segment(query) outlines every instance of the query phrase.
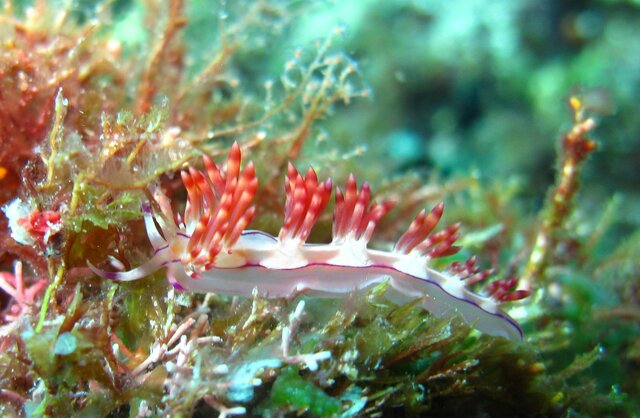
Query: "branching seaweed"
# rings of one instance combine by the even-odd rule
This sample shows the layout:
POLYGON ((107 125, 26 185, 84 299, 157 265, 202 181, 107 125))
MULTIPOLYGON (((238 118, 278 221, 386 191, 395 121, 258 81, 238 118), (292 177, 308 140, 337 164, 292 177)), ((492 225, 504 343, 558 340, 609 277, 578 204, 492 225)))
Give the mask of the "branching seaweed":
MULTIPOLYGON (((424 311, 417 302, 399 306, 386 299, 387 283, 341 300, 296 296, 290 300, 196 295, 171 288, 159 272, 138 282, 118 283, 95 278, 86 264, 108 260, 115 270, 128 270, 152 253, 141 218, 159 187, 182 212, 187 200, 180 190, 177 172, 204 152, 214 158, 227 152, 232 139, 256 162, 261 187, 255 201, 260 215, 255 223, 269 230, 281 215, 284 190, 280 183, 288 162, 304 157, 321 121, 358 98, 370 96, 356 62, 337 48, 344 29, 336 29, 324 39, 292 52, 280 74, 261 68, 260 79, 253 77, 253 67, 263 65, 255 51, 288 35, 287 24, 302 13, 295 1, 220 2, 207 25, 196 23, 199 3, 178 0, 100 3, 94 12, 68 1, 59 9, 42 0, 28 7, 8 1, 0 14, 0 181, 0 413, 4 416, 242 416, 526 416, 622 416, 638 403, 625 393, 637 394, 638 334, 638 234, 633 234, 604 257, 579 266, 561 263, 557 255, 569 236, 582 167, 597 145, 589 136, 595 127, 588 104, 576 96, 570 99, 573 121, 561 144, 557 176, 536 231, 532 215, 517 205, 519 184, 500 180, 488 184, 477 176, 448 178, 442 186, 406 176, 386 176, 380 195, 400 202, 388 221, 380 226, 380 247, 388 246, 389 232, 412 216, 417 208, 452 195, 452 214, 465 221, 467 245, 484 256, 491 268, 508 277, 524 272, 524 279, 545 296, 519 305, 514 311, 523 322, 527 338, 520 344, 480 334, 459 318, 438 318, 424 311), (138 37, 120 33, 124 21, 144 34, 138 37), (208 41, 195 41, 190 34, 207 30, 208 41), (595 381, 600 367, 613 376, 595 381)), ((585 245, 589 252, 600 244, 616 212, 613 203, 585 245)), ((320 218, 316 234, 329 236, 329 221, 320 218)), ((335 152, 316 158, 327 166, 340 159, 335 152)), ((441 262, 464 261, 471 255, 463 252, 441 262)))

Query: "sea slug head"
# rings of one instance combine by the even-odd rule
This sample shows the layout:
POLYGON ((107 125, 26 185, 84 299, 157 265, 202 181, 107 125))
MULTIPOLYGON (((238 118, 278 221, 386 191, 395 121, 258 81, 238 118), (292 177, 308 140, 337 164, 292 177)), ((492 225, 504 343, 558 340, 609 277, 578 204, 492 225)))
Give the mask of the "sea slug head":
POLYGON ((241 169, 241 152, 238 144, 234 142, 228 157, 225 170, 221 169, 207 156, 203 156, 204 172, 191 168, 180 173, 188 195, 187 203, 183 217, 174 219, 169 205, 165 204, 161 195, 155 197, 165 217, 174 221, 165 234, 172 238, 168 243, 172 255, 181 262, 190 276, 197 277, 198 273, 215 267, 224 268, 234 267, 242 263, 242 257, 232 250, 244 230, 254 217, 255 211, 253 200, 257 190, 258 182, 254 166, 251 162, 241 169))

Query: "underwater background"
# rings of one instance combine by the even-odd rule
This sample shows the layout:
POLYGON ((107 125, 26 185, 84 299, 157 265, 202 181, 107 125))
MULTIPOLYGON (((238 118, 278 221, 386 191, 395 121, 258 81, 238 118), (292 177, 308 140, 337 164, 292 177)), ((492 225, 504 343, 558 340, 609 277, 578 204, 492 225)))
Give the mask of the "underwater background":
MULTIPOLYGON (((637 114, 640 85, 640 1, 630 0, 277 1, 185 0, 45 1, 4 1, 0 20, 0 415, 35 417, 267 416, 628 417, 640 415, 640 170, 640 125, 637 114), (516 278, 532 295, 504 306, 525 330, 524 341, 516 342, 479 333, 456 316, 437 318, 414 303, 398 306, 384 298, 385 284, 338 300, 297 296, 287 299, 242 298, 178 291, 168 284, 164 269, 140 281, 119 283, 97 277, 87 265, 126 270, 146 262, 154 251, 145 232, 143 207, 153 201, 152 190, 159 186, 179 213, 187 201, 179 173, 189 165, 200 168, 202 153, 221 163, 235 140, 242 146, 245 161, 253 160, 260 183, 252 228, 276 235, 282 223, 285 198, 283 183, 289 161, 342 185, 350 173, 371 184, 374 199, 397 201, 376 231, 372 245, 387 250, 420 209, 445 201, 444 224, 461 223, 460 253, 433 262, 436 268, 477 255, 479 264, 500 279, 516 278)), ((312 232, 310 242, 331 241, 331 214, 327 209, 312 232)))

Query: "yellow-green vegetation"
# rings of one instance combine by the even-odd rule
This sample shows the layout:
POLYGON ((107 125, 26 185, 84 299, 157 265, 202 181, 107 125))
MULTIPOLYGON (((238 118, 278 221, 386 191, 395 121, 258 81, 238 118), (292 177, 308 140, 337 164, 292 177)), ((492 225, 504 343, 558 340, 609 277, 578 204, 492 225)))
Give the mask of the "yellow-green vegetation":
MULTIPOLYGON (((413 2, 348 2, 327 12, 320 4, 282 0, 220 2, 167 0, 96 2, 5 1, 0 18, 0 416, 198 417, 203 416, 431 416, 472 417, 629 416, 638 410, 640 395, 640 270, 637 195, 624 179, 630 169, 611 150, 626 144, 610 120, 619 117, 633 134, 635 115, 626 105, 635 96, 617 85, 609 86, 620 111, 609 117, 612 101, 603 90, 569 90, 570 80, 596 80, 615 61, 628 68, 628 49, 638 44, 631 28, 640 18, 635 2, 590 1, 583 11, 543 1, 549 11, 528 1, 467 2, 454 14, 441 1, 425 7, 413 2), (377 229, 375 245, 387 249, 396 231, 422 208, 445 198, 448 220, 462 221, 464 251, 434 264, 478 256, 483 268, 496 269, 502 278, 521 276, 534 294, 511 309, 527 336, 519 343, 482 335, 457 318, 436 318, 414 303, 398 306, 385 299, 386 285, 342 299, 246 299, 178 291, 168 284, 163 270, 137 282, 117 283, 95 277, 86 263, 122 270, 138 266, 152 255, 142 217, 160 187, 178 214, 187 203, 178 172, 189 164, 197 166, 203 152, 218 160, 235 140, 255 164, 260 183, 253 227, 276 233, 282 220, 286 162, 311 163, 323 176, 341 180, 351 171, 373 184, 377 197, 397 200, 397 206, 377 229), (519 33, 515 24, 532 10, 561 27, 565 51, 530 75, 527 71, 554 37, 526 19, 519 33), (353 28, 326 26, 322 11, 338 15, 345 11, 353 28), (496 7, 506 14, 500 25, 490 24, 496 7), (626 60, 607 60, 608 44, 626 60), (311 41, 308 34, 320 26, 321 40, 311 41), (480 43, 464 50, 465 35, 480 43), (608 158, 597 160, 599 142, 608 158), (556 142, 548 132, 564 132, 556 142)), ((329 210, 312 234, 319 241, 331 239, 329 210)), ((627 71, 619 77, 631 92, 634 79, 627 71)), ((627 154, 638 153, 631 142, 627 154)))

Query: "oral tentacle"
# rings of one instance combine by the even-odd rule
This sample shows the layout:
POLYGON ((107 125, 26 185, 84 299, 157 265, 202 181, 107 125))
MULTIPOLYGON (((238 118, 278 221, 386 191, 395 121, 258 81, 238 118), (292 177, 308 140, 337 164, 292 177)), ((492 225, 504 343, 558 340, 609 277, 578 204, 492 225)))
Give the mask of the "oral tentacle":
POLYGON ((112 272, 100 269, 94 266, 91 262, 87 262, 89 268, 97 275, 106 279, 120 281, 133 281, 141 279, 170 264, 175 262, 179 262, 179 260, 174 258, 170 250, 169 245, 161 248, 157 249, 153 257, 141 265, 131 270, 116 272, 112 272))
POLYGON ((154 220, 153 216, 149 214, 145 214, 144 219, 146 231, 151 244, 155 251, 156 250, 168 245, 164 238, 160 234, 154 220))

